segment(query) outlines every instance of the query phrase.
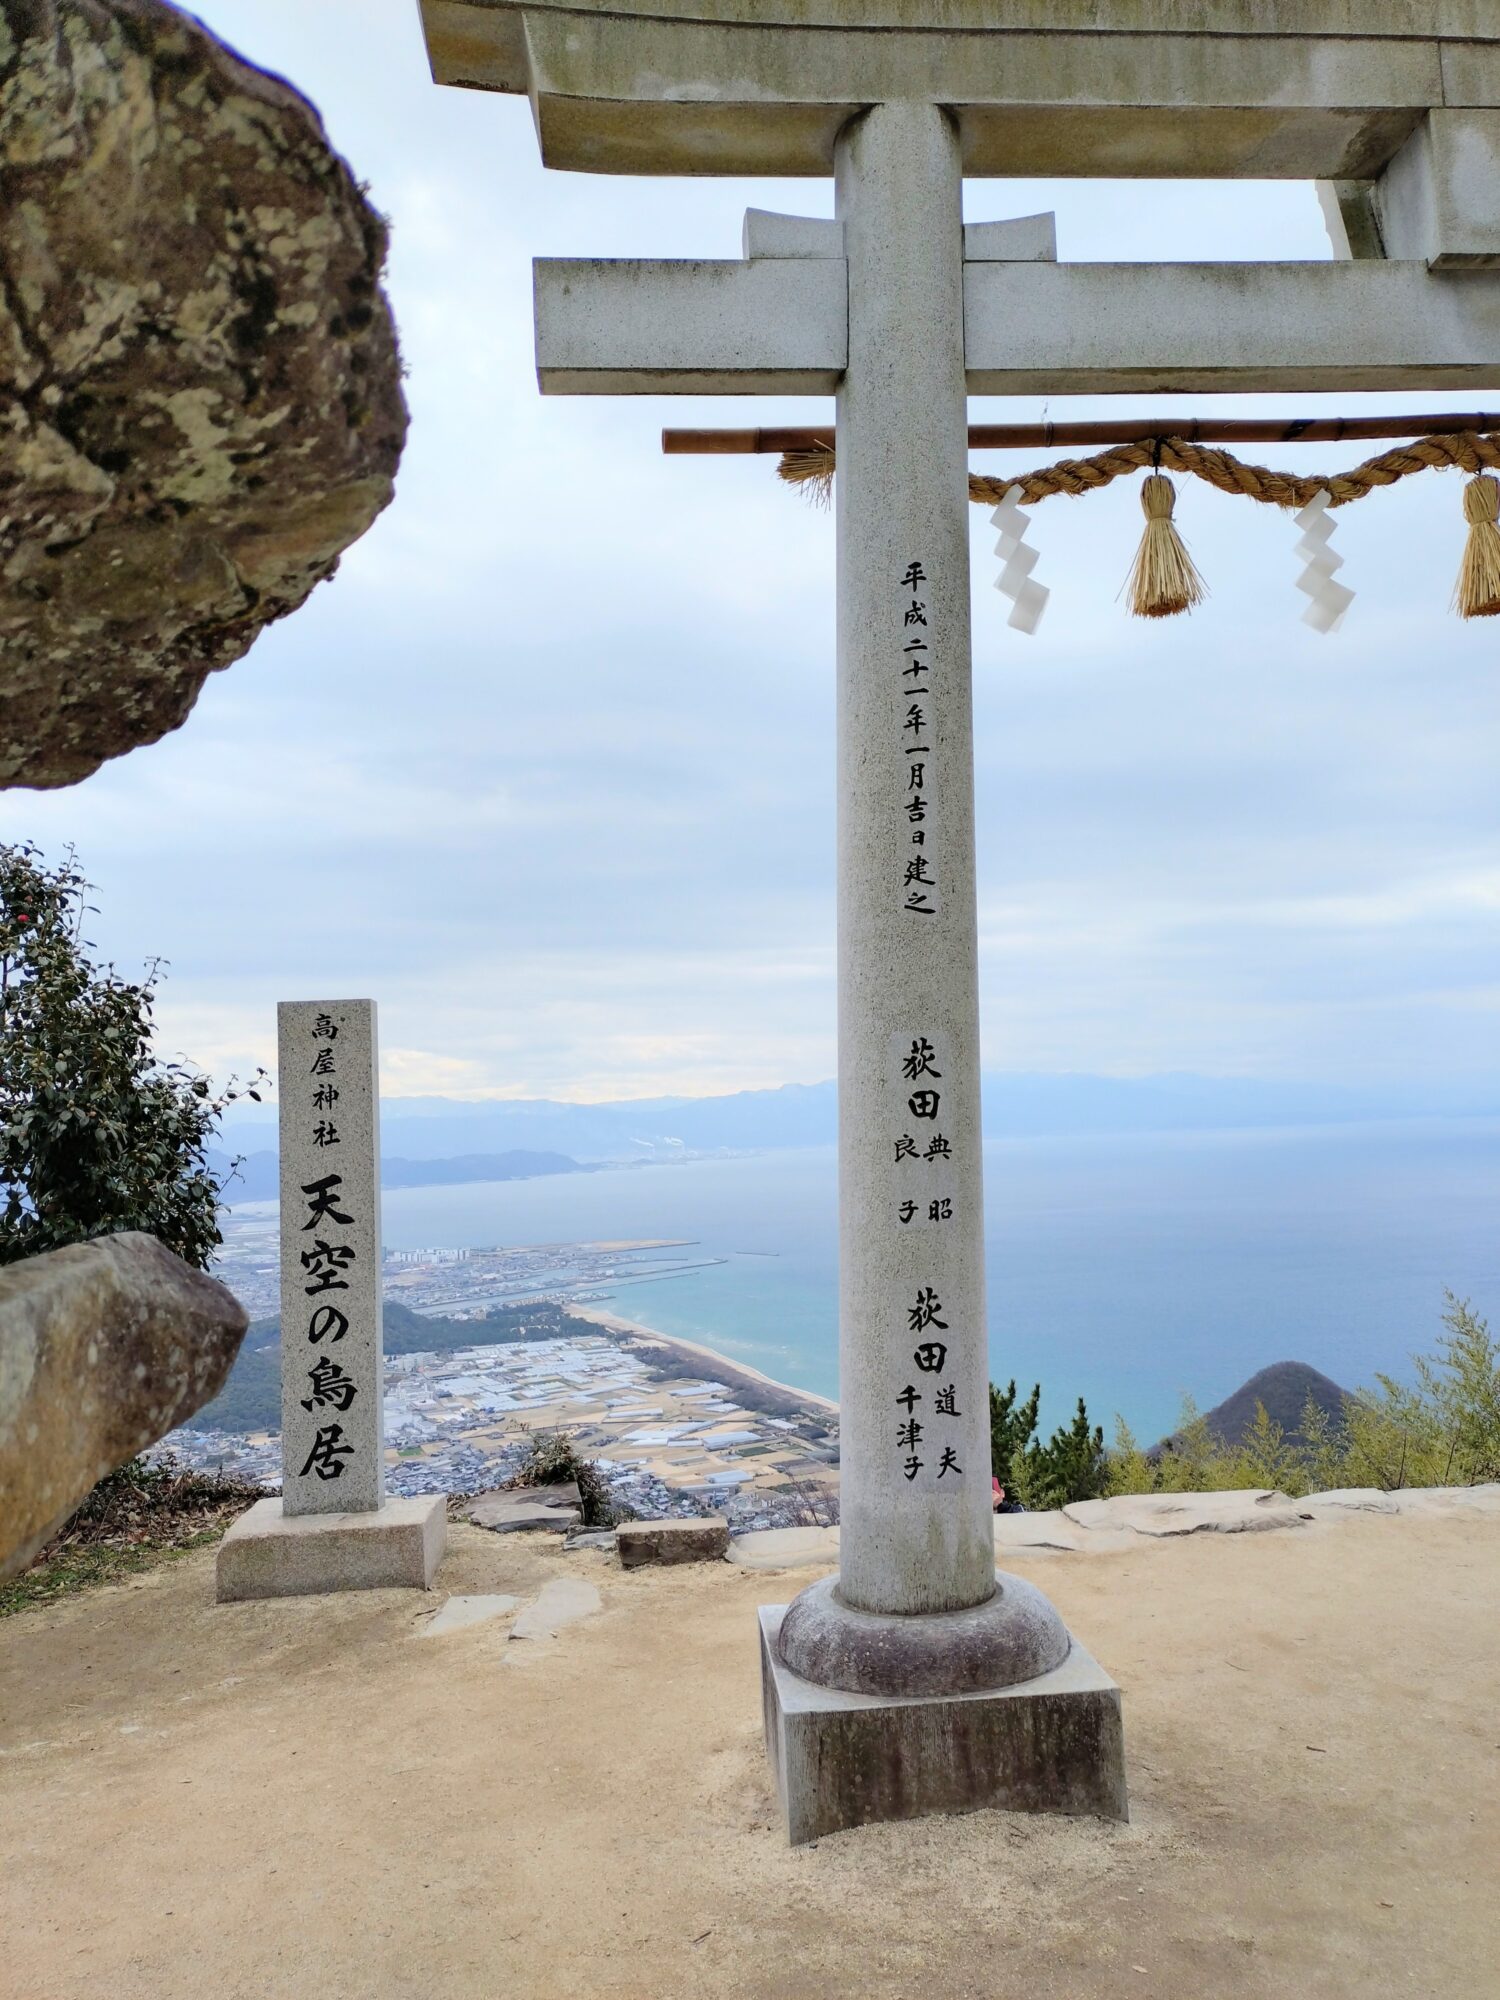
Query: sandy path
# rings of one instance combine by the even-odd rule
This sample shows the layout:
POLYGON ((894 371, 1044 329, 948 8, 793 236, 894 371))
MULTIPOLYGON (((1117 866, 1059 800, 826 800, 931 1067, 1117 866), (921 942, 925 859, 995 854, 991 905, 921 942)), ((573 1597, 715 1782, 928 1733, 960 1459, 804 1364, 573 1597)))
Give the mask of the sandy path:
POLYGON ((457 1529, 440 1580, 448 1589, 530 1591, 552 1574, 586 1575, 604 1589, 604 1613, 536 1651, 489 1624, 433 1642, 409 1636, 427 1605, 404 1593, 213 1607, 207 1555, 127 1586, 0 1624, 0 1989, 19 2000, 345 2000, 574 2000, 581 1994, 648 2000, 824 2000, 831 1995, 977 2000, 1363 2000, 1374 1994, 1489 2000, 1500 1994, 1500 1521, 1356 1519, 1306 1532, 1192 1539, 1084 1562, 1061 1557, 1024 1562, 1126 1687, 1131 1826, 992 1815, 861 1830, 795 1852, 784 1847, 761 1763, 753 1607, 786 1594, 781 1580, 724 1566, 624 1575, 598 1553, 564 1558, 534 1542, 457 1529))

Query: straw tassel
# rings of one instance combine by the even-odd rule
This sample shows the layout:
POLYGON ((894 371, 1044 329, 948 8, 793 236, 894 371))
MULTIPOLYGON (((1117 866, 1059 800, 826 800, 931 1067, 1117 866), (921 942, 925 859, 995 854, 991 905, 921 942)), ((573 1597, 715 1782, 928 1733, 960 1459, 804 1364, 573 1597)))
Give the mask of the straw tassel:
POLYGON ((1127 586, 1131 595, 1131 611, 1136 617, 1161 618, 1188 611, 1203 602, 1208 592, 1186 549, 1172 518, 1176 495, 1172 481, 1161 473, 1152 473, 1143 484, 1141 499, 1147 525, 1127 586))
POLYGON ((1469 481, 1464 492, 1464 514, 1471 526, 1455 592, 1455 604, 1460 616, 1466 619, 1500 615, 1500 515, 1500 481, 1489 475, 1482 475, 1469 481))

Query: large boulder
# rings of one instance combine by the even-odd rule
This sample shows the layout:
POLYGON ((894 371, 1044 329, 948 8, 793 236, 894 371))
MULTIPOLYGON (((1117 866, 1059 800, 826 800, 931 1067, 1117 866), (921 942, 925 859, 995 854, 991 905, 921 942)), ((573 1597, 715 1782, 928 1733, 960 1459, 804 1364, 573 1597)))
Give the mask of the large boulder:
POLYGON ((0 1266, 0 1579, 20 1570, 104 1476, 180 1424, 218 1393, 228 1375, 248 1322, 244 1310, 226 1288, 189 1266, 151 1237, 131 1231, 0 1266))
POLYGON ((61 786, 183 723, 208 673, 239 659, 265 625, 297 608, 389 501, 406 425, 393 320, 379 287, 386 228, 327 141, 316 109, 286 83, 255 68, 163 0, 8 0, 0 14, 0 150, 7 188, 0 209, 0 786, 61 786))

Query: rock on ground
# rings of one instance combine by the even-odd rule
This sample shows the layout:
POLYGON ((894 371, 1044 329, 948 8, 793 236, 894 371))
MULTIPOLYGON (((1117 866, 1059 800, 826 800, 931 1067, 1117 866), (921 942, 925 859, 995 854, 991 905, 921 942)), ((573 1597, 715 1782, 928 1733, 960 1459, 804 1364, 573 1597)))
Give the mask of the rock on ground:
POLYGON ((621 1524, 616 1533, 616 1544, 622 1566, 628 1569, 650 1565, 723 1560, 729 1554, 730 1540, 728 1523, 721 1515, 682 1520, 638 1521, 621 1524))
POLYGON ((220 1392, 247 1328, 247 1315, 232 1294, 143 1233, 127 1232, 36 1256, 0 1269, 0 1579, 19 1571, 83 1500, 99 1479, 157 1440, 220 1392))
POLYGON ((253 67, 164 0, 36 0, 0 11, 0 149, 7 193, 0 211, 0 786, 63 786, 183 723, 208 673, 239 659, 265 625, 297 608, 389 501, 406 426, 393 321, 379 287, 387 231, 326 138, 316 109, 286 83, 253 67))
POLYGON ((547 1486, 505 1489, 479 1495, 462 1510, 464 1517, 473 1524, 496 1533, 506 1533, 535 1528, 557 1530, 577 1528, 582 1522, 582 1500, 576 1482, 562 1482, 547 1486))

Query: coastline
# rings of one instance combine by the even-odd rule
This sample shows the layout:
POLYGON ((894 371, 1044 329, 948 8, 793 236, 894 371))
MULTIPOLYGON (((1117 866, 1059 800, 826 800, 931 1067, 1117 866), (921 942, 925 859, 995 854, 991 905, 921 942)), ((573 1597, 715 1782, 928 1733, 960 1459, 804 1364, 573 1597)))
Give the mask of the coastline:
POLYGON ((838 1403, 801 1387, 782 1382, 745 1363, 732 1359, 705 1345, 682 1338, 604 1310, 570 1303, 565 1309, 570 1316, 590 1321, 612 1334, 637 1339, 678 1351, 699 1361, 708 1361, 727 1375, 761 1388, 768 1388, 801 1404, 821 1415, 839 1416, 838 1403))

